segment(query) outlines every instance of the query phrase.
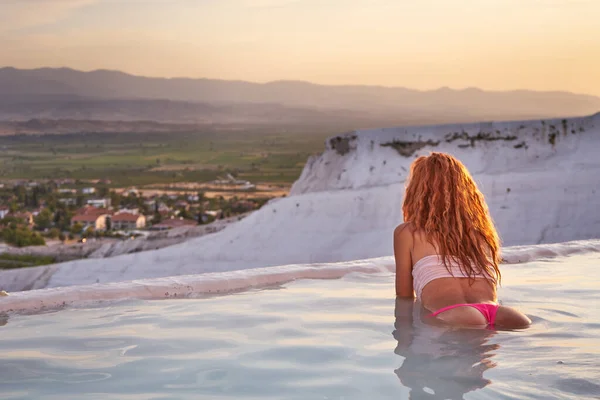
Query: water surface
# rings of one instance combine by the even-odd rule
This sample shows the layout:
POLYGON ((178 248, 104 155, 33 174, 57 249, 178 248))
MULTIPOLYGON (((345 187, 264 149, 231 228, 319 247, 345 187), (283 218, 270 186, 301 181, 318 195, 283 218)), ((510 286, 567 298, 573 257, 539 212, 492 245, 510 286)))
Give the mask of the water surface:
POLYGON ((338 280, 303 280, 276 287, 209 298, 124 302, 88 308, 72 308, 36 315, 11 315, 0 320, 0 399, 172 399, 462 399, 600 399, 600 317, 597 313, 600 295, 600 254, 591 254, 504 267, 504 285, 499 294, 503 304, 519 307, 533 319, 533 327, 523 331, 461 330, 429 325, 417 304, 395 301, 393 294, 393 275, 350 275, 338 280))

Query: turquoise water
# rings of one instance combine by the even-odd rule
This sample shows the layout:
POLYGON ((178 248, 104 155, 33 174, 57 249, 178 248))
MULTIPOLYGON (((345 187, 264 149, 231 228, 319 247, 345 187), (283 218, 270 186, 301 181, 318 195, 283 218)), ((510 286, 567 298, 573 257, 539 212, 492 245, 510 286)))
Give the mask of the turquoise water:
POLYGON ((596 399, 600 398, 600 289, 600 254, 588 254, 542 262, 504 266, 504 287, 499 291, 502 303, 520 308, 535 321, 530 329, 519 331, 462 330, 429 325, 416 304, 394 301, 392 275, 351 275, 339 280, 303 280, 276 287, 210 298, 125 302, 88 308, 70 308, 45 314, 0 316, 0 395, 1 399, 322 399, 596 399))

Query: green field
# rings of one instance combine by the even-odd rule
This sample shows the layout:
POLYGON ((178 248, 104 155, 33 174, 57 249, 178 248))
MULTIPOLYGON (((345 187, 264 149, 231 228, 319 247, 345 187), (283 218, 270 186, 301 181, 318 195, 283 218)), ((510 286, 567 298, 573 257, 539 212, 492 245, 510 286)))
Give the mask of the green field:
POLYGON ((277 183, 291 183, 298 178, 308 157, 324 150, 324 140, 337 132, 309 133, 305 132, 267 133, 243 131, 223 132, 208 131, 188 133, 113 133, 53 135, 25 135, 0 137, 0 179, 54 179, 63 178, 82 179, 110 179, 113 186, 145 185, 154 183, 201 182, 212 180, 229 172, 234 173, 239 178, 254 182, 277 183))
POLYGON ((0 255, 0 270, 7 269, 11 269, 40 266, 51 264, 55 262, 55 258, 48 256, 24 255, 20 255, 4 253, 0 255))

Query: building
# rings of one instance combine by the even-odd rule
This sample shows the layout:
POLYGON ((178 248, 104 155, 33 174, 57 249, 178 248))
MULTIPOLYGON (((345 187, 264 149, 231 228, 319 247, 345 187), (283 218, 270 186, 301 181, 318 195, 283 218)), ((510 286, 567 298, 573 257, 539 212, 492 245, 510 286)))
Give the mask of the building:
POLYGON ((156 201, 152 199, 150 200, 145 200, 144 203, 148 208, 154 210, 154 209, 156 206, 156 201))
POLYGON ((176 208, 182 208, 186 210, 190 209, 189 208, 189 204, 187 201, 183 200, 180 200, 176 202, 175 205, 176 208))
POLYGON ((118 212, 119 213, 128 213, 136 215, 140 213, 139 210, 140 212, 139 208, 120 208, 118 212))
POLYGON ((216 219, 219 218, 221 218, 223 214, 222 210, 208 210, 203 213, 204 214, 210 216, 216 219))
POLYGON ((239 180, 234 177, 230 174, 228 173, 225 179, 221 178, 218 179, 212 182, 218 185, 232 185, 236 186, 241 185, 250 185, 252 184, 248 181, 243 180, 239 180))
POLYGON ((10 212, 10 210, 9 208, 5 206, 1 206, 0 209, 0 219, 4 219, 10 212))
POLYGON ((135 214, 127 212, 119 212, 111 217, 111 225, 112 229, 117 230, 125 230, 125 231, 145 228, 146 224, 146 216, 139 214, 135 214))
POLYGON ((132 195, 133 196, 137 196, 139 195, 139 191, 134 187, 132 187, 127 189, 122 192, 122 196, 128 196, 132 195))
POLYGON ((110 211, 105 208, 98 208, 91 206, 86 206, 76 211, 75 215, 71 220, 71 227, 77 223, 81 224, 85 229, 92 227, 96 230, 105 230, 107 225, 107 219, 110 215, 110 211))
POLYGON ((77 201, 76 200, 75 198, 62 198, 57 201, 61 203, 68 206, 71 205, 75 205, 77 201))
POLYGON ((171 218, 172 214, 172 211, 170 210, 159 210, 158 213, 163 220, 166 219, 171 218))
POLYGON ((93 187, 82 188, 82 194, 88 194, 86 195, 93 194, 96 192, 96 189, 93 187))
POLYGON ((171 208, 167 205, 166 204, 161 202, 158 206, 158 211, 161 212, 165 212, 163 211, 170 212, 171 210, 171 208))
POLYGON ((111 205, 111 199, 109 198, 106 198, 102 199, 88 199, 85 203, 91 206, 103 208, 109 208, 111 205))
POLYGON ((17 213, 13 213, 7 214, 7 217, 12 217, 16 219, 16 220, 20 220, 24 222, 26 224, 30 226, 34 226, 34 217, 32 213, 28 212, 15 212, 17 213))
POLYGON ((198 218, 203 224, 208 223, 217 219, 221 219, 223 218, 223 214, 222 210, 208 210, 201 213, 198 218))
POLYGON ((61 188, 62 189, 58 189, 58 193, 61 194, 76 194, 76 190, 75 189, 61 188))

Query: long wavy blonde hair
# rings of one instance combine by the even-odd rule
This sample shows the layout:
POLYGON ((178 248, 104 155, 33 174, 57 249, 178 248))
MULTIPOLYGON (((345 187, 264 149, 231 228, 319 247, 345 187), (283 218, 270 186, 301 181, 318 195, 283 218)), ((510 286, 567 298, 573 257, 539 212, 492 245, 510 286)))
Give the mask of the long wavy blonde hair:
POLYGON ((427 241, 436 247, 446 268, 451 273, 449 266, 451 260, 456 260, 464 274, 472 281, 481 272, 496 285, 500 282, 501 274, 498 266, 501 260, 500 253, 500 240, 483 196, 469 172, 460 161, 448 154, 435 152, 428 156, 421 156, 412 163, 402 208, 405 222, 412 224, 413 233, 419 231, 424 233, 427 241))

